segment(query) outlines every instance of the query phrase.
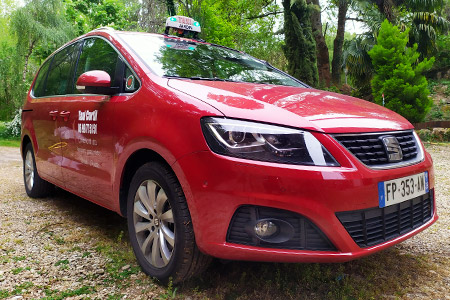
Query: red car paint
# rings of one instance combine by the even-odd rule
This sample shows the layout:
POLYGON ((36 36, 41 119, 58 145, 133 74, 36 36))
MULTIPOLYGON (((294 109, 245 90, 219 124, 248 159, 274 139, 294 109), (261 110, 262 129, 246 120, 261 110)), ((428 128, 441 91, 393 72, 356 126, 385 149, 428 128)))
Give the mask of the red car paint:
POLYGON ((155 75, 133 51, 109 30, 90 32, 81 38, 93 36, 105 38, 119 51, 140 80, 141 88, 134 93, 109 96, 99 95, 70 95, 54 97, 33 97, 31 88, 23 108, 22 140, 31 139, 35 154, 38 172, 42 178, 82 197, 121 214, 120 192, 124 187, 124 172, 127 162, 137 152, 144 149, 153 151, 171 166, 182 186, 190 210, 197 244, 202 252, 225 259, 291 262, 339 262, 357 258, 384 249, 416 234, 435 222, 438 218, 435 209, 432 217, 428 222, 404 235, 372 247, 362 248, 355 244, 334 213, 378 207, 378 182, 428 171, 430 190, 434 188, 434 175, 431 157, 426 151, 424 160, 413 165, 393 169, 375 170, 366 166, 328 134, 343 133, 389 132, 414 128, 409 122, 394 112, 369 102, 338 94, 305 88, 247 83, 168 79, 155 75), (200 119, 206 116, 227 117, 287 126, 311 131, 341 166, 335 167, 303 166, 255 161, 219 155, 210 150, 201 129, 200 119), (266 248, 235 244, 226 242, 227 231, 233 214, 240 205, 256 205, 288 210, 303 215, 317 225, 334 245, 338 251, 312 251, 266 248))

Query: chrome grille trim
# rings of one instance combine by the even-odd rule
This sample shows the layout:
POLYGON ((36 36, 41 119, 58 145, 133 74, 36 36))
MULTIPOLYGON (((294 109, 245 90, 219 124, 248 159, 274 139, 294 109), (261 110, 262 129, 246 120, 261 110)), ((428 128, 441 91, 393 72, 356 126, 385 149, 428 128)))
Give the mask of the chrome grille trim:
MULTIPOLYGON (((375 132, 369 133, 360 133, 338 134, 332 134, 331 136, 341 145, 363 164, 369 168, 377 170, 391 169, 403 167, 413 165, 422 162, 424 159, 424 151, 418 136, 413 130, 407 130, 405 131, 375 132), (405 149, 408 151, 410 151, 411 146, 417 148, 417 154, 415 158, 407 160, 408 156, 404 157, 403 161, 393 163, 375 164, 375 165, 365 162, 360 157, 366 153, 363 152, 356 152, 354 147, 347 146, 348 142, 345 138, 353 139, 358 142, 357 137, 361 137, 374 136, 373 140, 371 138, 371 142, 376 139, 382 136, 389 135, 397 136, 407 134, 410 133, 414 140, 414 145, 408 146, 402 146, 402 150, 405 149)), ((377 150, 376 155, 380 155, 385 154, 387 155, 383 147, 374 148, 374 147, 379 145, 374 145, 371 147, 377 150)), ((361 146, 358 148, 364 147, 368 147, 366 146, 361 146)), ((362 149, 363 151, 368 149, 362 149)))

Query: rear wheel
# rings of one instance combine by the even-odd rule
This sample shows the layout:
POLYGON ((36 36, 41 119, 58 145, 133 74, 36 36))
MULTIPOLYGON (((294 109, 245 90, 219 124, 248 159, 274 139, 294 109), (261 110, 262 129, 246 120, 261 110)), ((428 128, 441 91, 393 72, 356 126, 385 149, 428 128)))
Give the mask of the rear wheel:
POLYGON ((191 220, 187 204, 181 186, 172 171, 165 166, 157 162, 146 164, 139 168, 132 180, 128 196, 127 211, 129 233, 133 250, 142 269, 145 273, 166 283, 172 278, 173 283, 178 283, 198 274, 206 268, 210 261, 210 257, 201 253, 196 244, 191 220))
POLYGON ((23 163, 23 173, 25 189, 28 196, 34 198, 42 198, 47 196, 54 190, 54 185, 42 179, 39 175, 37 171, 34 152, 31 143, 28 143, 25 148, 23 163))

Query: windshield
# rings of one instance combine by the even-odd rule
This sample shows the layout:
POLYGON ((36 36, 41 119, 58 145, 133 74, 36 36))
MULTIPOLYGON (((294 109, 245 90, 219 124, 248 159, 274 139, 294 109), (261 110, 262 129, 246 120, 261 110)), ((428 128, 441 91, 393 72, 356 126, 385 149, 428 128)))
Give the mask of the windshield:
POLYGON ((182 78, 244 82, 271 84, 302 87, 306 86, 272 67, 246 54, 222 47, 212 45, 174 38, 143 34, 123 33, 118 34, 156 74, 160 76, 182 78))

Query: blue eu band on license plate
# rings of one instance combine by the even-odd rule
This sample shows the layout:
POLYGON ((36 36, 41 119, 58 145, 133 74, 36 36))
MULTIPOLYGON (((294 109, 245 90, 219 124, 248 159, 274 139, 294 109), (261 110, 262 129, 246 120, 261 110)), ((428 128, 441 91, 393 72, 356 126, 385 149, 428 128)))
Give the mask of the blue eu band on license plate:
POLYGON ((424 172, 422 173, 416 174, 404 177, 378 183, 379 205, 380 208, 392 205, 406 201, 425 194, 429 192, 428 172, 424 172))

